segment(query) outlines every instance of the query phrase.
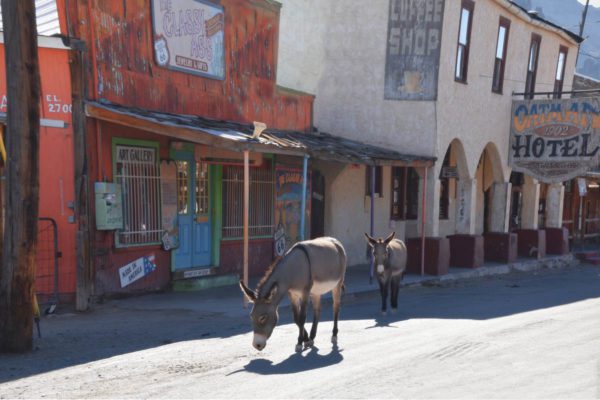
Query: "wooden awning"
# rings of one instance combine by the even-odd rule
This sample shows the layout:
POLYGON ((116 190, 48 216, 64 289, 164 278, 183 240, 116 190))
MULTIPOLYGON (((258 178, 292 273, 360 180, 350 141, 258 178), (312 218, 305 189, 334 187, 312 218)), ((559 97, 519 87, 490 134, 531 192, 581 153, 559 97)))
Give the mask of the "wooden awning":
POLYGON ((244 151, 302 156, 308 155, 313 158, 351 164, 384 165, 421 167, 434 165, 436 158, 432 157, 404 154, 391 150, 320 132, 309 133, 271 129, 266 129, 256 136, 254 125, 225 121, 213 120, 196 116, 164 113, 103 102, 85 102, 85 115, 96 119, 139 129, 181 140, 240 152, 244 151))

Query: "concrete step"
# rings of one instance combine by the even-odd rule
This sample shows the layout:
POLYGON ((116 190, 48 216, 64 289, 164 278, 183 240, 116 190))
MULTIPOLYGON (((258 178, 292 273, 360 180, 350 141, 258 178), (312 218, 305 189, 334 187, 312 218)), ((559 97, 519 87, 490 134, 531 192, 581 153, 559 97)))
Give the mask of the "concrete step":
POLYGON ((595 265, 600 265, 600 255, 595 255, 597 256, 592 256, 585 259, 585 262, 595 265))
POLYGON ((575 256, 580 260, 584 261, 590 258, 591 257, 596 257, 600 256, 597 251, 581 251, 583 252, 579 252, 575 253, 575 256))

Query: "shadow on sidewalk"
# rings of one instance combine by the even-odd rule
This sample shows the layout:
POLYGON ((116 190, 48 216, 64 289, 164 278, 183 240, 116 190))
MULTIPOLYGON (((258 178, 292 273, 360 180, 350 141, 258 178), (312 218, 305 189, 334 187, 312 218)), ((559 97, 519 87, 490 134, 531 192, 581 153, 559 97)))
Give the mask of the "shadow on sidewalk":
MULTIPOLYGON (((247 309, 230 313, 208 311, 212 308, 206 294, 197 293, 167 294, 107 302, 92 313, 84 314, 64 313, 42 319, 42 340, 35 339, 36 350, 24 355, 0 355, 0 383, 135 352, 154 348, 178 342, 212 339, 225 339, 252 332, 247 309), (189 306, 183 309, 170 303, 178 301, 189 306)), ((379 293, 374 290, 357 294, 348 292, 344 297, 340 318, 340 338, 345 336, 344 321, 357 320, 368 321, 363 334, 367 335, 375 329, 392 329, 398 334, 402 334, 396 323, 413 319, 448 319, 485 320, 554 307, 600 297, 600 267, 586 266, 561 270, 548 270, 537 273, 512 274, 464 282, 451 283, 446 286, 432 286, 401 288, 398 313, 381 316, 379 293)), ((288 359, 276 365, 265 359, 252 360, 242 371, 265 375, 294 373, 310 369, 315 369, 342 362, 343 358, 338 350, 322 356, 316 348, 299 354, 293 353, 288 359)), ((229 288, 220 301, 223 307, 241 307, 238 293, 229 288)), ((332 321, 331 298, 326 296, 323 302, 322 322, 332 321)), ((280 326, 293 323, 292 313, 286 306, 280 309, 280 326)), ((328 328, 321 328, 318 336, 329 335, 328 328)), ((306 321, 313 320, 311 310, 306 321)))

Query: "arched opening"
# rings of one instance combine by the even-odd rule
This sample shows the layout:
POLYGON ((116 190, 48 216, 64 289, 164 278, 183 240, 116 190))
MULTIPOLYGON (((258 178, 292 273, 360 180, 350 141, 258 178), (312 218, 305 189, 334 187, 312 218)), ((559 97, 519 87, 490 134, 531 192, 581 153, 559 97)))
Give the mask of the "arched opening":
POLYGON ((512 172, 510 177, 511 189, 510 205, 509 218, 509 231, 513 232, 521 228, 521 214, 523 198, 523 193, 524 175, 519 172, 512 172))
POLYGON ((475 230, 477 234, 488 233, 497 230, 494 226, 493 215, 494 209, 497 213, 501 210, 494 206, 494 184, 499 183, 503 183, 503 172, 499 154, 495 145, 490 141, 483 150, 479 159, 475 175, 477 183, 476 210, 476 225, 475 230))
POLYGON ((457 180, 469 178, 467 162, 463 146, 459 139, 454 139, 448 146, 442 162, 438 178, 440 182, 439 199, 439 209, 440 235, 443 236, 454 234, 456 230, 457 196, 457 180))

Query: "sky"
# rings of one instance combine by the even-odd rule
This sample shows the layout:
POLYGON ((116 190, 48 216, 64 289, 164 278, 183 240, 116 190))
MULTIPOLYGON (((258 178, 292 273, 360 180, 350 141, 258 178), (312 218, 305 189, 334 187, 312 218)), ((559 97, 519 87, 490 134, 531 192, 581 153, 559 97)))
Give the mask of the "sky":
MULTIPOLYGON (((590 0, 590 5, 596 7, 600 7, 600 0, 590 0)), ((586 1, 587 0, 577 0, 581 3, 585 5, 586 1)))

